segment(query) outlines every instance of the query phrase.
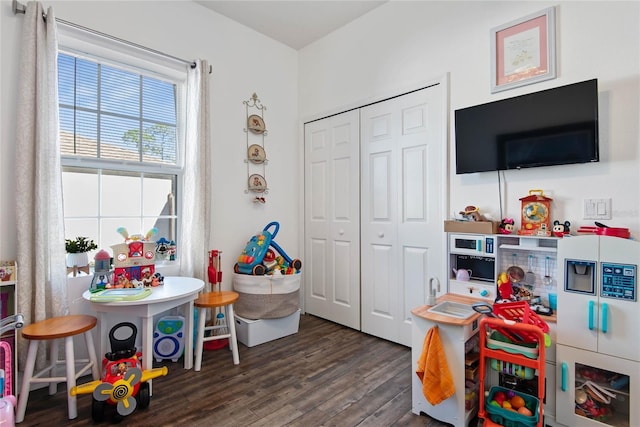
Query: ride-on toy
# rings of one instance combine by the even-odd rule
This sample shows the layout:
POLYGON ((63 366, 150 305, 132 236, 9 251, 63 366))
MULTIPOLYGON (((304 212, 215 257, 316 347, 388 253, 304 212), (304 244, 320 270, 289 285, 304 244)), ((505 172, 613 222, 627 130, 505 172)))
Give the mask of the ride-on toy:
POLYGON ((281 255, 288 265, 296 270, 300 270, 302 263, 299 259, 291 259, 279 245, 273 240, 277 234, 279 229, 279 223, 274 221, 266 225, 262 232, 252 237, 247 243, 243 251, 234 267, 234 272, 253 275, 264 275, 268 269, 264 264, 265 257, 272 247, 281 255), (272 227, 276 228, 272 231, 268 231, 272 227))
POLYGON ((143 371, 141 361, 142 353, 136 351, 135 343, 137 332, 136 326, 129 322, 123 322, 114 326, 109 333, 111 352, 106 353, 102 363, 102 369, 103 375, 102 379, 70 388, 70 392, 72 396, 92 393, 93 397, 92 408, 92 419, 96 422, 103 421, 105 404, 117 405, 115 417, 123 417, 132 413, 138 407, 142 409, 148 408, 150 401, 150 386, 148 380, 167 374, 168 370, 166 366, 143 371), (120 330, 128 327, 131 331, 129 336, 124 339, 120 339, 115 336, 120 330))

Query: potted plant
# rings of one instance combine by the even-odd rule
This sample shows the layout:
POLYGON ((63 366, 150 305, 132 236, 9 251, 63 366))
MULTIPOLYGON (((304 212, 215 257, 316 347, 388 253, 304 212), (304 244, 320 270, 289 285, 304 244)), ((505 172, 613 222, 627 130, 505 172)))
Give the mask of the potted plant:
POLYGON ((79 236, 74 239, 65 239, 65 249, 67 253, 67 259, 66 261, 67 267, 83 267, 89 265, 88 252, 97 249, 97 246, 94 241, 82 236, 79 236))

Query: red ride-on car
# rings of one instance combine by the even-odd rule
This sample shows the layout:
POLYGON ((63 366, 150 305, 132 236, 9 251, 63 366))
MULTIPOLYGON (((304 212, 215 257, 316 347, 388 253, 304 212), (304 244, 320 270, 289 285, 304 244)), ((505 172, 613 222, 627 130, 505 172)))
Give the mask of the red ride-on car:
POLYGON ((168 370, 166 366, 143 371, 141 361, 142 353, 136 351, 135 343, 137 332, 136 326, 128 321, 114 325, 109 334, 112 351, 105 354, 102 364, 102 379, 71 388, 70 392, 72 396, 92 393, 93 397, 92 408, 92 419, 96 422, 101 422, 104 418, 105 404, 115 405, 116 411, 114 417, 116 421, 130 414, 137 408, 144 409, 150 405, 150 388, 148 380, 167 374, 168 370), (130 328, 131 334, 124 339, 120 339, 115 336, 123 328, 130 328))

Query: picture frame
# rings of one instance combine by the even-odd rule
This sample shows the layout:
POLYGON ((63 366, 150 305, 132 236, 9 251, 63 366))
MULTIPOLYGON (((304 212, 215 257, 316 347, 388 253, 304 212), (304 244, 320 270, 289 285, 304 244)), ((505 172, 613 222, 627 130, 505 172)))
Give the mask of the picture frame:
POLYGON ((539 82, 556 78, 556 66, 555 7, 551 7, 491 29, 491 93, 494 93, 539 82))

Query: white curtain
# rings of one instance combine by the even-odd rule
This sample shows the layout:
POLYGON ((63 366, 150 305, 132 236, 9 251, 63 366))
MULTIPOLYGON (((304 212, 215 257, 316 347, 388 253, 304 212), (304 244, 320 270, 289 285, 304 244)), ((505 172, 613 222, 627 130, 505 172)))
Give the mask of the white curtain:
POLYGON ((24 315, 27 324, 53 317, 67 314, 65 250, 58 112, 57 65, 57 34, 55 18, 52 8, 47 9, 45 21, 43 5, 39 2, 28 2, 24 17, 18 90, 19 94, 17 117, 16 160, 15 164, 16 184, 18 286, 18 311, 24 315))
POLYGON ((177 245, 180 264, 180 275, 199 278, 206 281, 207 255, 210 233, 209 219, 211 200, 211 179, 210 162, 211 154, 209 136, 209 66, 205 60, 198 60, 195 68, 191 68, 188 75, 186 133, 185 148, 185 166, 183 178, 182 209, 180 215, 181 223, 179 240, 177 245))

